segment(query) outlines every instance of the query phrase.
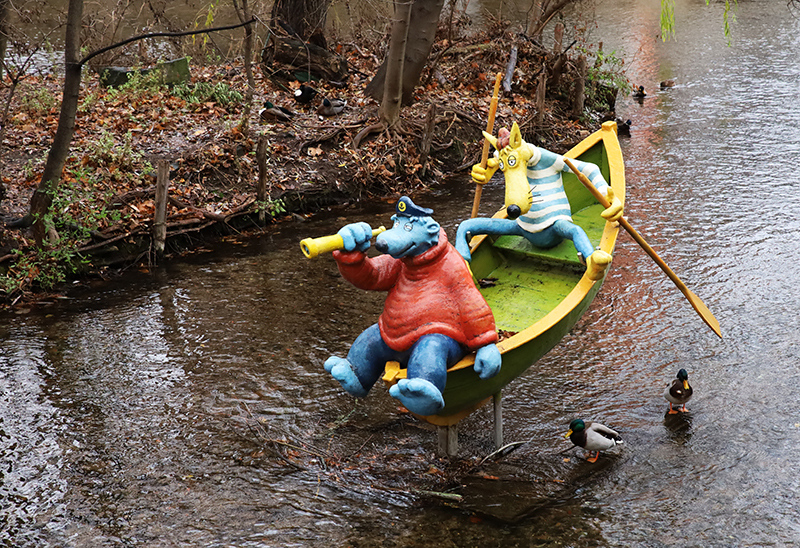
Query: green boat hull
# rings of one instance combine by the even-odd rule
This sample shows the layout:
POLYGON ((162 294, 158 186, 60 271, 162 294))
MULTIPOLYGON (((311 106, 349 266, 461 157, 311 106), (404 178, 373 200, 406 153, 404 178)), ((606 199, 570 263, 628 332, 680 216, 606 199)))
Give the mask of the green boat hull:
MULTIPOLYGON (((471 269, 476 279, 483 281, 481 292, 492 309, 501 339, 498 345, 502 355, 501 371, 491 379, 481 380, 473 370, 474 354, 466 357, 448 371, 447 384, 444 392, 445 408, 434 416, 421 417, 431 423, 441 425, 454 424, 485 403, 528 369, 561 341, 587 311, 602 285, 604 279, 592 281, 585 274, 585 267, 579 262, 573 243, 566 240, 554 248, 545 250, 533 247, 525 238, 514 236, 489 237, 481 236, 473 239, 471 269)), ((624 167, 616 133, 616 124, 608 122, 565 155, 597 164, 617 196, 624 202, 625 190, 624 167)), ((617 223, 607 223, 600 215, 602 207, 572 174, 563 174, 564 186, 570 202, 574 222, 583 227, 592 243, 612 255, 619 230, 617 223)), ((387 385, 393 384, 406 374, 396 363, 389 363, 384 378, 387 385)), ((494 217, 506 215, 503 210, 494 217)))

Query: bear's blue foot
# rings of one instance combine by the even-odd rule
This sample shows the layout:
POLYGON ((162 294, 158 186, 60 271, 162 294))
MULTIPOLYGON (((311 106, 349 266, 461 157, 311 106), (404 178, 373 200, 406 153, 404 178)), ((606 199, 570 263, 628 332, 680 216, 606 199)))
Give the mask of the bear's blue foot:
POLYGON ((397 399, 410 411, 423 416, 432 415, 436 413, 444 407, 444 401, 441 392, 429 381, 422 379, 417 378, 413 379, 402 379, 396 384, 391 387, 389 391, 391 396, 397 399))
POLYGON ((338 381, 347 392, 356 397, 366 397, 369 391, 364 389, 352 368, 351 364, 347 359, 331 356, 324 364, 324 369, 332 375, 334 379, 338 381))

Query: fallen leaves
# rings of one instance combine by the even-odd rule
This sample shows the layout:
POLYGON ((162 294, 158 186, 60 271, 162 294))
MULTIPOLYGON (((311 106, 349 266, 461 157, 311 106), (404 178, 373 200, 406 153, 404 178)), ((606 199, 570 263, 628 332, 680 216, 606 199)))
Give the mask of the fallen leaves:
MULTIPOLYGON (((190 222, 206 215, 222 218, 245 210, 254 201, 258 174, 254 147, 260 136, 267 136, 268 193, 277 200, 283 193, 334 190, 359 195, 395 195, 412 192, 479 158, 494 74, 505 69, 505 58, 498 54, 519 39, 505 30, 498 36, 480 35, 436 42, 433 54, 438 60, 432 74, 424 73, 414 95, 417 103, 403 109, 398 127, 368 136, 357 150, 352 145, 356 133, 377 120, 378 104, 362 92, 381 62, 378 55, 352 44, 335 46, 353 66, 345 88, 315 82, 321 96, 336 96, 348 101, 348 109, 334 120, 319 121, 314 106, 294 106, 295 116, 287 125, 260 122, 257 108, 267 100, 277 105, 294 105, 293 90, 300 88, 297 80, 277 85, 256 66, 256 85, 253 108, 245 126, 241 102, 224 106, 205 97, 193 102, 172 94, 167 88, 118 91, 101 88, 96 81, 84 82, 71 150, 62 179, 79 196, 68 208, 72 215, 91 214, 106 208, 126 213, 120 218, 96 220, 104 234, 120 235, 152 222, 156 164, 163 158, 170 162, 169 195, 183 205, 169 204, 167 214, 171 223, 190 222), (438 105, 429 155, 423 156, 420 151, 428 106, 438 105)), ((57 125, 61 83, 56 77, 28 77, 25 95, 16 95, 3 143, 4 216, 19 217, 26 213, 32 191, 38 183, 57 125), (34 95, 47 100, 39 107, 28 99, 34 95)), ((544 126, 525 127, 535 113, 533 103, 534 84, 525 78, 541 70, 544 54, 529 43, 521 43, 513 94, 500 100, 495 127, 507 127, 516 120, 524 130, 535 131, 538 141, 552 150, 564 152, 587 132, 585 127, 558 114, 558 101, 547 102, 544 126)), ((230 62, 223 67, 193 67, 193 85, 222 86, 243 93, 247 86, 242 66, 230 62)), ((14 234, 18 246, 26 245, 22 236, 14 234)), ((7 233, 0 232, 0 245, 7 233)))

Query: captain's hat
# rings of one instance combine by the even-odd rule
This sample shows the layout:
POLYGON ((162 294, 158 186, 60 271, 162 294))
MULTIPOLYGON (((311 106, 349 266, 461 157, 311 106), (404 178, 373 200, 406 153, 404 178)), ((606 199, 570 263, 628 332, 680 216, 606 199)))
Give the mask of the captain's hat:
POLYGON ((404 196, 399 199, 396 205, 396 211, 397 215, 409 217, 419 217, 430 216, 433 214, 433 210, 429 208, 426 208, 415 205, 409 197, 404 196))

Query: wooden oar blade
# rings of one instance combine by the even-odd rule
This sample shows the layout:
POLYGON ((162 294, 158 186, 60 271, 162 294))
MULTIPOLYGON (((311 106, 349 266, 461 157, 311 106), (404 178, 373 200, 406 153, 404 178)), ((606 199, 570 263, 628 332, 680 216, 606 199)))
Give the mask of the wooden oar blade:
POLYGON ((687 293, 685 293, 687 299, 695 310, 700 316, 703 321, 721 338, 722 338, 721 330, 719 322, 700 298, 687 288, 686 289, 687 293))

